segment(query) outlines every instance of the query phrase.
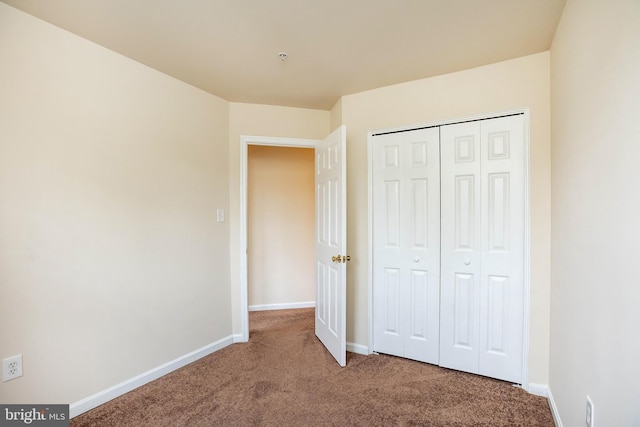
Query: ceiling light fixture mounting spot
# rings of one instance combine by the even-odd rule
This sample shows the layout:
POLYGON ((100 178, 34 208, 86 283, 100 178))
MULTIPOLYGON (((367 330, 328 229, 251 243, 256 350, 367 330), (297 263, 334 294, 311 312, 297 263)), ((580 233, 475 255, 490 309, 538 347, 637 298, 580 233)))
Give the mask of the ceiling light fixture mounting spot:
POLYGON ((288 54, 286 52, 282 51, 283 52, 278 53, 278 57, 279 57, 281 61, 286 61, 288 57, 288 54))

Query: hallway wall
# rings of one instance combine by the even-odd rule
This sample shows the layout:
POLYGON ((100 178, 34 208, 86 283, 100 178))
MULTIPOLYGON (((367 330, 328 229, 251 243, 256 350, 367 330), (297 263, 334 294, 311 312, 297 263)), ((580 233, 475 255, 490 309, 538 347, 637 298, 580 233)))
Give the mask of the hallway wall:
POLYGON ((248 307, 278 304, 307 303, 315 301, 315 242, 314 149, 250 145, 248 149, 248 228, 247 232, 248 260, 248 307))

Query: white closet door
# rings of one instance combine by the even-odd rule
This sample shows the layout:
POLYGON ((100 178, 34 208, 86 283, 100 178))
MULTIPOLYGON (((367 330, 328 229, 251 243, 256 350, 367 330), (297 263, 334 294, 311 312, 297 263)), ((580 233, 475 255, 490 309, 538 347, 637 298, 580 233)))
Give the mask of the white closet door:
POLYGON ((519 115, 481 121, 482 188, 481 193, 482 248, 480 296, 480 351, 479 370, 480 374, 517 383, 521 383, 522 367, 524 292, 524 131, 523 117, 519 115))
POLYGON ((479 360, 479 308, 481 264, 481 232, 480 213, 481 173, 480 122, 470 122, 441 127, 441 187, 442 195, 441 202, 442 232, 441 300, 440 365, 446 367, 478 374, 479 360))
POLYGON ((374 231, 373 254, 374 260, 373 291, 374 351, 437 364, 439 355, 439 295, 440 243, 439 132, 437 128, 375 136, 373 144, 373 205, 374 231))
POLYGON ((440 365, 447 367, 519 383, 521 379, 522 357, 524 266, 524 132, 522 115, 441 127, 442 207, 442 264, 440 365))

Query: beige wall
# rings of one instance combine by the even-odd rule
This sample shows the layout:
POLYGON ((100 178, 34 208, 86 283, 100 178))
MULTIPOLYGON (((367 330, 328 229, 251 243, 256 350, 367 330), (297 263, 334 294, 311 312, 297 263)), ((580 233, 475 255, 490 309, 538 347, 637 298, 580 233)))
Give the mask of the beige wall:
POLYGON ((348 223, 348 252, 353 258, 348 270, 347 341, 368 345, 368 242, 367 201, 368 187, 367 132, 379 129, 508 110, 529 106, 531 115, 530 179, 532 236, 531 253, 531 309, 532 313, 529 382, 547 384, 548 376, 549 305, 550 189, 550 166, 549 53, 543 53, 474 69, 382 88, 341 98, 342 121, 347 127, 348 223))
POLYGON ((229 275, 228 223, 215 223, 216 208, 228 208, 228 104, 222 100, 0 3, 0 252, 0 358, 23 353, 24 377, 0 384, 1 403, 73 402, 105 389, 231 334, 229 275))
POLYGON ((233 329, 235 334, 240 334, 242 326, 240 304, 241 295, 240 282, 240 145, 240 135, 262 136, 291 138, 324 139, 330 132, 330 111, 240 103, 229 103, 229 182, 230 204, 229 214, 230 238, 230 256, 231 290, 233 317, 233 329))
POLYGON ((250 145, 248 149, 247 241, 248 251, 248 306, 311 302, 315 301, 315 242, 314 150, 309 148, 298 148, 250 145))
POLYGON ((635 263, 640 249, 640 168, 637 161, 640 156, 640 2, 633 0, 606 2, 594 0, 569 0, 556 33, 551 52, 552 122, 552 263, 550 387, 564 426, 584 425, 586 396, 590 394, 595 406, 595 426, 640 426, 640 344, 637 339, 640 322, 640 285, 635 263))
POLYGON ((351 257, 348 279, 348 341, 368 346, 367 181, 367 132, 377 129, 527 107, 531 108, 532 309, 530 382, 546 384, 548 379, 550 194, 549 53, 544 53, 498 64, 345 96, 329 111, 226 102, 0 3, 0 130, 0 324, 13 326, 0 328, 0 357, 23 353, 26 376, 0 385, 0 401, 76 401, 219 339, 241 331, 239 269, 240 135, 322 139, 340 124, 348 125, 348 244, 351 257), (228 223, 215 223, 216 208, 227 209, 228 223), (58 366, 74 366, 72 376, 58 366))

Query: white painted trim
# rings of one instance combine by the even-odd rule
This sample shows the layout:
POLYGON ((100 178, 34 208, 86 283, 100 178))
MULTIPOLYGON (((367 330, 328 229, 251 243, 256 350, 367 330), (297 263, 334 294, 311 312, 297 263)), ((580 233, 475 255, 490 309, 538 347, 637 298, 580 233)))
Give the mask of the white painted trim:
POLYGON ((249 341, 248 296, 247 255, 247 203, 248 145, 255 145, 304 148, 315 148, 319 141, 310 139, 286 138, 255 136, 246 136, 244 135, 240 137, 240 245, 240 279, 241 297, 240 302, 241 324, 241 331, 243 342, 249 341))
POLYGON ((248 311, 256 311, 279 310, 288 309, 311 308, 315 308, 315 301, 307 301, 309 302, 288 303, 272 304, 252 305, 248 306, 248 311))
POLYGON ((538 396, 544 397, 548 397, 548 386, 545 384, 543 384, 529 383, 527 388, 529 393, 538 396))
POLYGON ((370 354, 369 347, 359 344, 347 342, 346 344, 346 348, 348 352, 350 352, 363 355, 368 355, 370 354))
POLYGON ((531 223, 530 190, 530 113, 528 108, 523 108, 524 118, 524 157, 524 216, 524 277, 523 325, 523 344, 521 384, 530 392, 529 375, 530 326, 530 309, 531 287, 530 279, 531 273, 531 223))
POLYGON ((559 412, 552 393, 550 388, 548 388, 548 396, 547 396, 549 404, 556 427, 563 427, 563 424, 561 420, 559 412))
POLYGON ((249 341, 245 339, 244 338, 242 334, 234 334, 233 336, 232 334, 233 343, 244 343, 249 341))
POLYGON ((235 342, 235 336, 229 336, 184 355, 107 389, 99 392, 76 402, 70 404, 70 418, 75 417, 85 412, 95 408, 113 399, 123 395, 135 389, 189 364, 199 359, 226 347, 235 342))
POLYGON ((368 246, 368 264, 369 268, 368 281, 368 310, 369 340, 368 342, 370 354, 373 354, 374 342, 373 313, 373 276, 374 272, 373 261, 373 133, 369 131, 367 138, 368 168, 368 246))
POLYGON ((531 228, 530 205, 530 109, 523 107, 518 109, 464 117, 435 121, 394 128, 379 129, 368 133, 368 206, 368 253, 369 269, 368 280, 369 294, 368 298, 369 310, 369 341, 370 351, 373 352, 374 345, 373 334, 373 275, 374 271, 373 260, 373 158, 373 137, 378 134, 384 133, 409 131, 422 128, 435 127, 469 121, 489 119, 508 115, 523 114, 524 118, 524 152, 525 157, 524 162, 524 192, 525 214, 524 223, 525 227, 524 234, 524 271, 523 346, 521 383, 524 390, 529 391, 530 386, 528 382, 529 374, 528 370, 530 339, 530 308, 531 286, 530 282, 531 266, 531 228))

